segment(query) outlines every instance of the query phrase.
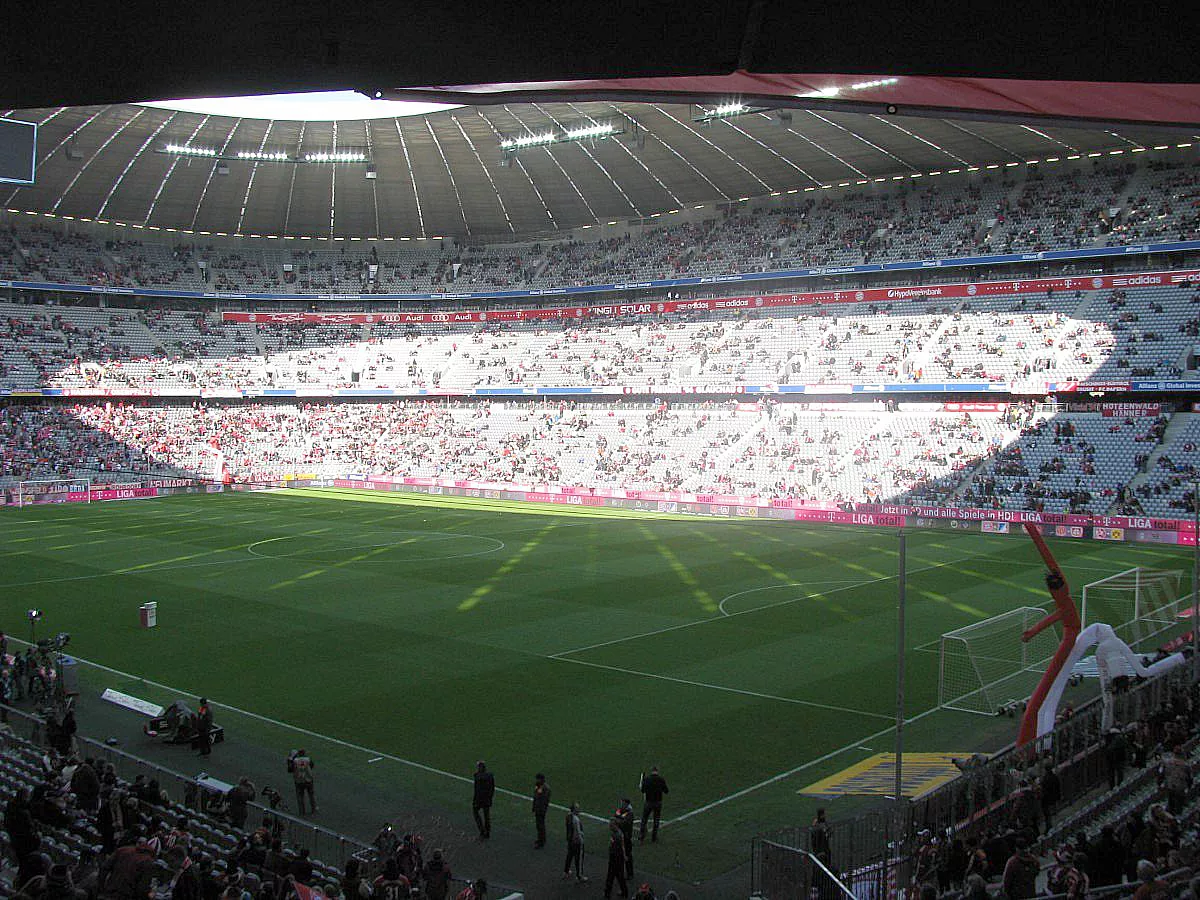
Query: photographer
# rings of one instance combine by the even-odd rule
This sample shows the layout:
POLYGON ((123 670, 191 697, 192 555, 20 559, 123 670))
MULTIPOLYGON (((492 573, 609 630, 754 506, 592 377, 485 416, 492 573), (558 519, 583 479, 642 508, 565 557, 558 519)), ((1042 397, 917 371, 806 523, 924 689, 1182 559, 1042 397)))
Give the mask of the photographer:
POLYGON ((305 797, 308 801, 309 811, 313 814, 317 813, 317 806, 315 802, 313 772, 315 765, 304 749, 302 748, 289 754, 286 767, 293 777, 295 788, 298 814, 302 815, 306 814, 305 797))

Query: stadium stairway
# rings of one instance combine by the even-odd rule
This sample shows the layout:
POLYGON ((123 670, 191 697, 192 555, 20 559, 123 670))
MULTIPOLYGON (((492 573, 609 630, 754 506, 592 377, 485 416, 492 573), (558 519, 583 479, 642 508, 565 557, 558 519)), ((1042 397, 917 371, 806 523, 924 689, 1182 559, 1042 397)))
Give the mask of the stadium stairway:
POLYGON ((1136 495, 1139 488, 1150 480, 1158 471, 1158 462, 1161 456, 1174 445, 1177 438, 1186 431, 1199 415, 1194 413, 1177 413, 1170 418, 1162 438, 1151 453, 1145 463, 1128 485, 1130 491, 1136 495))
MULTIPOLYGON (((1039 838, 1035 851, 1041 853, 1049 852, 1058 844, 1082 830, 1088 831, 1093 838, 1106 825, 1118 825, 1131 814, 1143 813, 1160 798, 1161 792, 1156 779, 1156 761, 1151 759, 1143 769, 1133 772, 1119 785, 1079 804, 1068 815, 1061 817, 1055 825, 1039 838)), ((1188 754, 1189 762, 1194 766, 1200 764, 1200 741, 1193 739, 1188 754)), ((1200 807, 1200 798, 1191 802, 1185 812, 1200 807)))
POLYGON ((928 367, 947 332, 955 322, 955 316, 964 310, 967 303, 963 302, 954 306, 947 315, 943 316, 941 321, 934 333, 913 352, 901 359, 900 364, 900 371, 910 378, 913 373, 928 367))

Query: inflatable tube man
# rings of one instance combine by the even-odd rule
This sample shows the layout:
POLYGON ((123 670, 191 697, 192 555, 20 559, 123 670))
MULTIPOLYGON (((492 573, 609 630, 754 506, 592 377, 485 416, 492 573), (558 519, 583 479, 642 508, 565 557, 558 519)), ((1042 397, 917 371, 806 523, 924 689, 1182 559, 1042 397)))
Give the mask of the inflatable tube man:
POLYGON ((1130 673, 1143 677, 1152 677, 1182 664, 1186 658, 1179 652, 1148 666, 1107 624, 1095 623, 1081 630, 1081 621, 1066 580, 1036 526, 1025 523, 1024 528, 1036 545, 1048 569, 1046 582, 1055 603, 1055 611, 1023 634, 1022 641, 1028 641, 1050 625, 1061 622, 1063 631, 1059 646, 1029 701, 1023 717, 1017 741, 1019 747, 1052 733, 1062 694, 1077 662, 1091 647, 1096 646, 1097 666, 1104 698, 1103 728, 1112 728, 1112 679, 1130 673))

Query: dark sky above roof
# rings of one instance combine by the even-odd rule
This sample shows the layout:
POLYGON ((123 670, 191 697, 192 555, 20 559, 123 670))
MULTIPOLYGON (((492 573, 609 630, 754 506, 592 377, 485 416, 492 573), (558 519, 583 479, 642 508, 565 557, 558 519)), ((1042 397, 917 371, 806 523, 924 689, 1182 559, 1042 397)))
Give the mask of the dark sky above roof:
POLYGON ((442 0, 435 2, 333 2, 329 0, 194 0, 188 4, 126 0, 120 4, 17 0, 7 6, 0 36, 0 103, 17 108, 123 102, 151 99, 343 88, 372 89, 409 86, 667 75, 727 74, 733 71, 932 75, 1175 83, 1200 82, 1200 55, 1193 51, 1200 9, 1195 3, 1158 4, 1095 0, 1036 5, 1028 15, 1017 5, 910 0, 904 4, 818 3, 793 0, 732 0, 648 3, 643 0, 523 0, 513 3, 442 0))

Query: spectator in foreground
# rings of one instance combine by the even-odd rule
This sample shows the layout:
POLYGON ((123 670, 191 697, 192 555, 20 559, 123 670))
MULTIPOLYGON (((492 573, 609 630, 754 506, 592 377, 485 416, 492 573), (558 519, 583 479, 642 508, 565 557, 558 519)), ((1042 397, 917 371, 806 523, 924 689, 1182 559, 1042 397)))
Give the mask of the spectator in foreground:
POLYGON ((1133 895, 1133 900, 1171 900, 1173 895, 1171 887, 1166 881, 1157 877, 1157 869, 1151 861, 1143 859, 1137 862, 1137 875, 1139 884, 1133 895))
POLYGON ((1023 837, 1018 837, 1016 843, 1016 849, 1005 865, 1003 877, 1003 892, 1007 900, 1027 900, 1036 896, 1036 881, 1040 871, 1040 862, 1029 850, 1028 841, 1023 837))
POLYGON ((442 849, 434 849, 430 859, 426 864, 422 872, 426 900, 444 900, 448 896, 450 881, 452 876, 450 866, 445 862, 442 849))

